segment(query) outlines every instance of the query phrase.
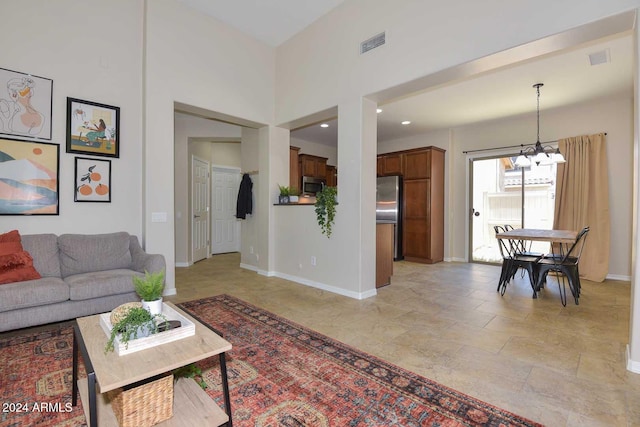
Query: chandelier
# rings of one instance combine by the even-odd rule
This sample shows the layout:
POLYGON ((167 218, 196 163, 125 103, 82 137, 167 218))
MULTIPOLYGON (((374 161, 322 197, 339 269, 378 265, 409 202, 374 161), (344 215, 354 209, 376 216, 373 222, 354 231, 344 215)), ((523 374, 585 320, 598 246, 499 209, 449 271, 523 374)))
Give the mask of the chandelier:
POLYGON ((565 163, 566 161, 558 148, 555 148, 549 145, 543 146, 540 140, 540 89, 543 85, 543 83, 537 83, 532 86, 536 89, 537 95, 537 140, 534 146, 530 146, 525 149, 523 144, 519 155, 516 160, 515 165, 520 168, 525 167, 529 167, 531 164, 531 159, 538 165, 548 165, 556 163, 565 163))

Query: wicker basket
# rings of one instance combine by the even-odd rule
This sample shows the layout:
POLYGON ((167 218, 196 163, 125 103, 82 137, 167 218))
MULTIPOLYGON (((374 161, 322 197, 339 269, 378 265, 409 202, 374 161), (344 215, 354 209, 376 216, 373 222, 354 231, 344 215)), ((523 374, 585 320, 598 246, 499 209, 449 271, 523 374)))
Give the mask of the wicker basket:
POLYGON ((108 392, 108 397, 111 402, 112 408, 121 427, 141 427, 152 426, 173 417, 173 375, 169 375, 159 379, 127 390, 119 389, 108 392))

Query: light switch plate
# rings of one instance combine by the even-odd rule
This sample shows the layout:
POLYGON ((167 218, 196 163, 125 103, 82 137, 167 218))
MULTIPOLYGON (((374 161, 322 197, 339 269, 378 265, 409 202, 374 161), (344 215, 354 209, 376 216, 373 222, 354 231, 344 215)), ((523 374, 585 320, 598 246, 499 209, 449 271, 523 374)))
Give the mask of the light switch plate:
POLYGON ((151 217, 152 222, 167 222, 167 213, 165 212, 153 212, 152 215, 152 219, 151 217))

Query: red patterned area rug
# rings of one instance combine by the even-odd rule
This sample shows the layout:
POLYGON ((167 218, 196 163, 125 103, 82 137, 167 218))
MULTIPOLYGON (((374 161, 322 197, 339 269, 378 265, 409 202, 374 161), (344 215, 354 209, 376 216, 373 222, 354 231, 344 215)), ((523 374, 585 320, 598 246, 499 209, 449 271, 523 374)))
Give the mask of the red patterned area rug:
POLYGON ((7 334, 0 334, 0 401, 2 405, 0 415, 0 427, 29 426, 86 426, 84 412, 78 398, 78 407, 71 407, 72 355, 73 329, 68 323, 56 325, 39 332, 27 332, 21 335, 7 334))
MULTIPOLYGON (((289 426, 380 427, 384 426, 427 427, 478 426, 541 426, 536 423, 478 400, 403 369, 231 296, 222 295, 179 304, 182 308, 220 331, 233 346, 227 361, 234 426, 262 427, 289 426)), ((210 385, 209 393, 221 406, 219 370, 216 359, 210 359, 202 366, 205 381, 210 385)))
MULTIPOLYGON (((231 296, 223 295, 179 304, 183 309, 222 332, 234 348, 228 353, 227 362, 234 427, 324 427, 372 427, 395 426, 417 427, 486 426, 495 427, 540 425, 419 376, 231 296)), ((87 424, 81 406, 71 408, 72 327, 59 325, 40 332, 26 332, 20 335, 0 334, 0 427, 29 426, 78 426, 87 424)), ((210 397, 222 406, 218 357, 200 362, 210 397)))

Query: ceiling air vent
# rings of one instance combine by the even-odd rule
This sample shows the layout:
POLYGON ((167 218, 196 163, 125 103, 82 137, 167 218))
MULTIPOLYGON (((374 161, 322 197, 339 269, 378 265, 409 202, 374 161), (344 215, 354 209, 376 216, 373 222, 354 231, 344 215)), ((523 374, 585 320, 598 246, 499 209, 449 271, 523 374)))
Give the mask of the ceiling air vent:
POLYGON ((382 32, 360 43, 360 54, 363 54, 367 52, 385 44, 385 32, 382 32))

